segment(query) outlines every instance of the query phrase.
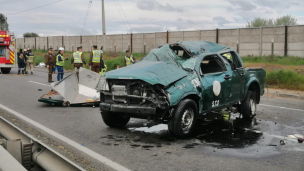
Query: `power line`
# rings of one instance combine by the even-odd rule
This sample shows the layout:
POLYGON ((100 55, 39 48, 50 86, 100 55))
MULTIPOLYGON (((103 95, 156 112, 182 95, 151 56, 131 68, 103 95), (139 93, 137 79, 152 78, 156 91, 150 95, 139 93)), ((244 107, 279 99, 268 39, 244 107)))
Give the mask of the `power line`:
POLYGON ((53 4, 64 0, 60 0, 50 3, 40 6, 26 10, 14 13, 9 14, 7 15, 12 15, 21 13, 33 10, 39 8, 53 4))
MULTIPOLYGON (((124 12, 121 7, 119 1, 117 2, 122 12, 123 16, 124 16, 130 30, 131 33, 132 31, 130 25, 124 13, 124 12)), ((116 0, 114 0, 114 1, 115 1, 116 0)))
POLYGON ((87 19, 89 14, 89 10, 90 10, 92 4, 92 0, 88 2, 90 3, 89 4, 88 7, 84 21, 81 32, 81 36, 82 34, 86 24, 87 19))
MULTIPOLYGON (((128 30, 128 26, 121 13, 118 7, 118 5, 117 5, 115 0, 113 0, 116 6, 117 10, 118 10, 121 17, 124 23, 127 30, 128 30)), ((130 26, 129 29, 130 31, 130 26)))

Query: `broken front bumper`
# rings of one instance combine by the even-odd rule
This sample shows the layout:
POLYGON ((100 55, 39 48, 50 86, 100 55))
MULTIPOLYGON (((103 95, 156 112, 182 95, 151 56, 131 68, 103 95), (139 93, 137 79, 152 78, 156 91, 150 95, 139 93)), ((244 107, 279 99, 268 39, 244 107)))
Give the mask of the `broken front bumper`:
POLYGON ((140 106, 130 106, 118 104, 114 104, 100 103, 100 107, 101 111, 121 112, 126 113, 134 114, 151 115, 155 115, 156 113, 156 108, 140 106))

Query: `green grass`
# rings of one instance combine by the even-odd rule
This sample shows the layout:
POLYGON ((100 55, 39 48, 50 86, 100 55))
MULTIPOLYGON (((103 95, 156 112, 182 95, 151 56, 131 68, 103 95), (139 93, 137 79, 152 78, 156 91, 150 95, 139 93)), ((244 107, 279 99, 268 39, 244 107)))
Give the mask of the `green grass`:
POLYGON ((266 84, 278 88, 298 90, 300 90, 304 91, 304 75, 298 72, 290 70, 278 70, 274 71, 271 71, 267 72, 266 79, 266 84))
POLYGON ((287 56, 287 57, 278 56, 274 57, 274 60, 271 60, 271 57, 267 56, 260 56, 258 57, 242 57, 243 62, 246 63, 262 63, 284 65, 296 65, 294 66, 304 65, 304 58, 298 57, 287 56))

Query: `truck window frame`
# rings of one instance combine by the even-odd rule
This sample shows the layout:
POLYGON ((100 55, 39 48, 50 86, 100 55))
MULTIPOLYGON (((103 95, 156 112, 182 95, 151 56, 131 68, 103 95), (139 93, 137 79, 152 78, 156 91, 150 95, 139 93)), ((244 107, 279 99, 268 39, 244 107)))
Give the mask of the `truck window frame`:
MULTIPOLYGON (((227 68, 224 61, 222 59, 218 54, 211 54, 213 55, 208 55, 203 58, 200 63, 200 72, 201 76, 206 75, 218 73, 223 73, 227 71, 227 68), (208 58, 212 59, 216 59, 212 61, 215 61, 217 63, 222 70, 220 71, 214 72, 210 72, 204 73, 202 70, 202 65, 204 60, 207 61, 208 59, 208 58)), ((208 63, 209 65, 209 62, 208 63)))

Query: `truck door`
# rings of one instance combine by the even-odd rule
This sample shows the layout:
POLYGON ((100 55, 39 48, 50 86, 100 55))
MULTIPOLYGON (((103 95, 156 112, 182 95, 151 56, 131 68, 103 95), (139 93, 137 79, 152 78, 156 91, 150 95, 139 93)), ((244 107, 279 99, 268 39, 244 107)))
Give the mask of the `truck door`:
POLYGON ((245 69, 243 66, 243 65, 239 59, 241 58, 233 51, 229 52, 231 53, 225 53, 229 55, 230 55, 231 59, 229 61, 224 55, 224 59, 226 59, 230 64, 231 69, 232 73, 231 82, 231 99, 230 97, 231 102, 229 103, 235 103, 241 100, 245 90, 245 85, 244 81, 245 73, 245 69))
POLYGON ((204 111, 213 110, 217 108, 219 108, 225 105, 229 102, 229 98, 231 91, 231 86, 226 77, 229 75, 229 74, 221 58, 217 55, 212 55, 208 56, 205 56, 200 65, 201 79, 203 87, 202 95, 203 101, 203 109, 204 111))

